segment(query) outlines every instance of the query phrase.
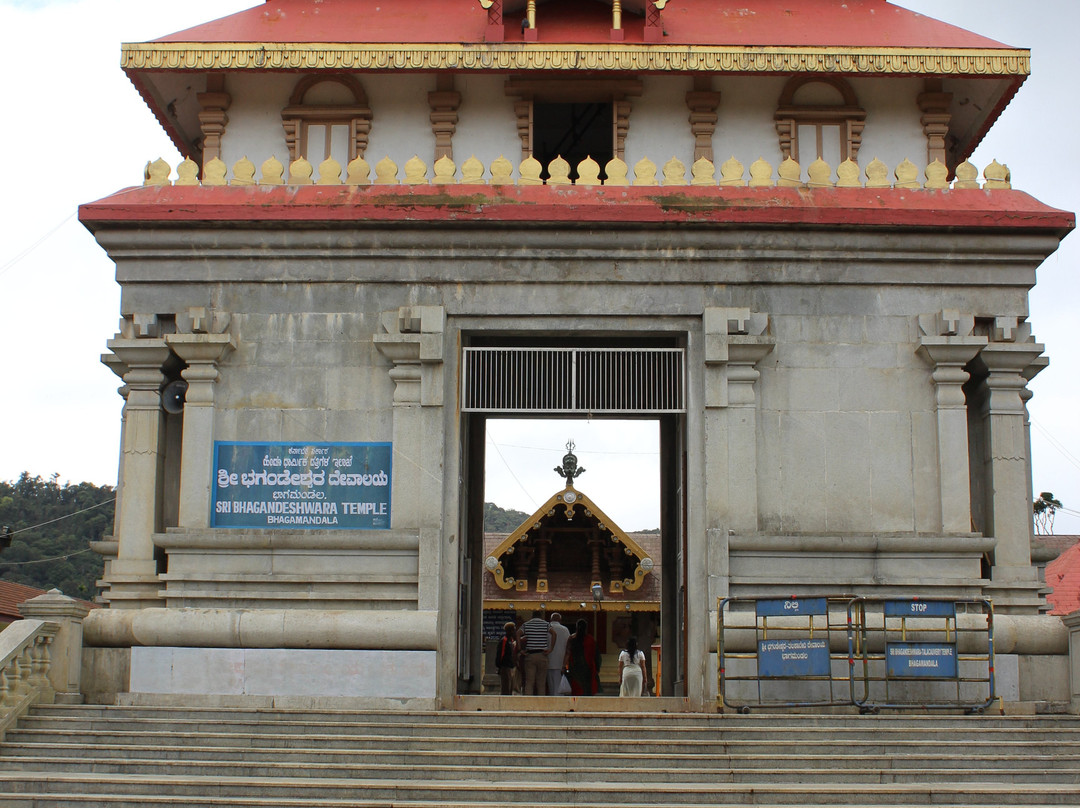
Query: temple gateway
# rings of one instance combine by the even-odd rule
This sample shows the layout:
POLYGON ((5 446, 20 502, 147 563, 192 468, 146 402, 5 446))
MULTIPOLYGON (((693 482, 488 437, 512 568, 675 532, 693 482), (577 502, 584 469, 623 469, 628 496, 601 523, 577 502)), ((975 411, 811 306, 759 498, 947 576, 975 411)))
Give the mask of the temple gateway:
POLYGON ((574 606, 607 632, 629 612, 657 647, 656 693, 700 710, 716 704, 718 606, 724 598, 856 596, 990 601, 994 607, 1001 692, 1019 702, 1067 680, 1061 620, 1050 617, 1030 552, 1032 522, 1026 383, 1048 364, 1027 313, 1037 269, 1075 222, 1017 189, 1006 165, 973 166, 967 159, 1026 79, 1030 53, 876 0, 741 0, 273 0, 199 27, 122 47, 122 67, 185 160, 149 162, 141 185, 80 207, 80 219, 116 264, 121 322, 102 359, 121 378, 124 406, 115 533, 94 547, 107 558, 99 608, 84 620, 84 689, 91 700, 146 697, 349 697, 367 703, 447 708, 484 695, 485 614, 574 606), (551 499, 515 533, 485 538, 485 429, 492 418, 650 418, 659 432, 659 533, 638 539, 610 521, 581 481, 552 482, 551 499))

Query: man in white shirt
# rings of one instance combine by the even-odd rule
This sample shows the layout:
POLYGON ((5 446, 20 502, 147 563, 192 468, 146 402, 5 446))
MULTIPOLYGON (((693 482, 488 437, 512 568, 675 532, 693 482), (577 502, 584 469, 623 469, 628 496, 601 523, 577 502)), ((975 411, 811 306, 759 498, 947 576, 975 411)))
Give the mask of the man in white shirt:
POLYGON ((554 634, 554 640, 552 648, 548 655, 547 670, 547 695, 558 695, 559 687, 564 664, 567 645, 570 635, 570 630, 561 623, 561 614, 553 613, 550 618, 550 628, 554 634))

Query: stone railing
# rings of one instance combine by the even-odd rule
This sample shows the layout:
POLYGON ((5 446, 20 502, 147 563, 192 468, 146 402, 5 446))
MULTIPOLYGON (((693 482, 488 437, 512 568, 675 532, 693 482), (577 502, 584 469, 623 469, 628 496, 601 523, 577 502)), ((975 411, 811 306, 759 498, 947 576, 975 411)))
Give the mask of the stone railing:
POLYGON ((922 170, 906 159, 893 170, 876 158, 863 168, 849 158, 835 169, 820 158, 808 166, 804 182, 800 163, 788 158, 775 168, 761 157, 746 167, 733 157, 717 167, 710 161, 702 157, 691 165, 689 179, 685 163, 674 157, 660 167, 646 157, 634 164, 632 180, 629 165, 617 158, 604 165, 604 179, 600 179, 600 165, 589 157, 577 165, 576 179, 570 180, 571 164, 559 157, 548 165, 548 179, 541 179, 543 165, 531 156, 516 166, 502 156, 486 167, 473 156, 459 166, 447 157, 440 158, 431 168, 415 155, 401 168, 387 156, 372 166, 362 157, 349 162, 342 177, 342 166, 331 157, 319 164, 317 178, 313 165, 302 157, 286 167, 273 156, 260 165, 256 179, 256 165, 244 156, 232 166, 231 175, 225 163, 216 157, 206 164, 200 180, 198 164, 188 158, 177 166, 175 181, 169 164, 160 159, 146 164, 144 186, 279 186, 324 185, 375 186, 460 185, 649 186, 844 188, 948 190, 953 189, 1011 189, 1010 169, 994 160, 985 170, 980 184, 978 169, 968 161, 958 165, 951 180, 947 166, 936 160, 922 170))
POLYGON ((59 628, 56 624, 40 620, 24 619, 13 623, 0 633, 0 742, 8 728, 33 704, 52 701, 53 691, 47 674, 50 666, 50 646, 59 628))
POLYGON ((18 605, 25 619, 14 622, 0 633, 0 742, 8 728, 35 703, 78 703, 82 701, 81 690, 82 623, 90 608, 87 604, 65 596, 55 589, 18 605))

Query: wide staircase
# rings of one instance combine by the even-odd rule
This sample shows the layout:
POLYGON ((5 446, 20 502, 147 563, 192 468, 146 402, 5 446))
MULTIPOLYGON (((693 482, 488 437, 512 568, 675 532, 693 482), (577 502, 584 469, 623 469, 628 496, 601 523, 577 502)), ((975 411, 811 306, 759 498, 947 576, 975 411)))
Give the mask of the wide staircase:
POLYGON ((157 806, 329 806, 414 808, 648 806, 999 806, 1080 805, 1080 719, 1062 717, 750 715, 517 711, 438 712, 301 711, 123 706, 49 706, 36 706, 0 743, 0 806, 142 808, 157 806))

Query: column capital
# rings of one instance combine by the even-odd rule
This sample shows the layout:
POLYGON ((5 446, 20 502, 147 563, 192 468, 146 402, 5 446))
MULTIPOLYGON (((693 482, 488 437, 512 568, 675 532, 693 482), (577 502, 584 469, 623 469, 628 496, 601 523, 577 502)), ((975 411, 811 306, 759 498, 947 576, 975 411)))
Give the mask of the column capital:
POLYGON ((445 342, 444 336, 446 320, 445 309, 439 306, 412 306, 382 313, 381 322, 387 333, 374 334, 373 341, 376 349, 396 366, 389 373, 395 384, 394 405, 399 406, 415 405, 430 406, 443 406, 442 376, 445 342))
POLYGON ((236 347, 235 342, 229 334, 202 333, 176 333, 167 335, 165 339, 168 346, 182 359, 189 364, 198 363, 217 363, 236 347))

